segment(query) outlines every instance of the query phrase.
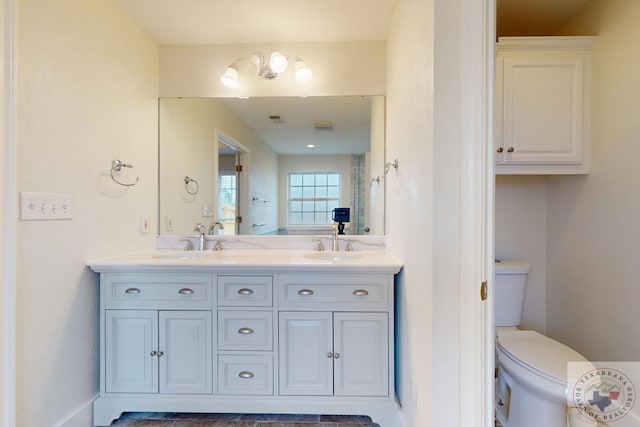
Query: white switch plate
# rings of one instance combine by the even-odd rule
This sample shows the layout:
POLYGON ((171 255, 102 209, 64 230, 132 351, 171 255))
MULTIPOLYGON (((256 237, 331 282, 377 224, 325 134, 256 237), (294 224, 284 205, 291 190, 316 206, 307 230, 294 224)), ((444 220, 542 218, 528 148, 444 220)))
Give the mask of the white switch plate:
POLYGON ((35 220, 55 220, 72 219, 73 213, 73 198, 72 194, 62 193, 46 193, 20 192, 20 219, 24 221, 35 220))

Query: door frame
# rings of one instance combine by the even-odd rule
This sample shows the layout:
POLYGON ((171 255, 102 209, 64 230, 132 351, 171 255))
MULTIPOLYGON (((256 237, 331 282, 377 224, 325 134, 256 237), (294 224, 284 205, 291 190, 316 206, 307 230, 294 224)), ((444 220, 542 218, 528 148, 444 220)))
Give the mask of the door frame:
POLYGON ((0 18, 4 25, 1 46, 3 61, 1 75, 2 89, 0 97, 2 120, 1 126, 2 136, 2 146, 0 176, 2 204, 6 207, 0 215, 0 237, 2 244, 0 251, 2 258, 2 273, 0 277, 0 299, 1 303, 0 334, 0 360, 2 368, 0 374, 0 411, 1 415, 0 424, 6 427, 15 427, 16 423, 16 314, 16 280, 17 274, 16 257, 17 239, 16 235, 17 189, 16 96, 16 0, 2 0, 0 7, 0 18))

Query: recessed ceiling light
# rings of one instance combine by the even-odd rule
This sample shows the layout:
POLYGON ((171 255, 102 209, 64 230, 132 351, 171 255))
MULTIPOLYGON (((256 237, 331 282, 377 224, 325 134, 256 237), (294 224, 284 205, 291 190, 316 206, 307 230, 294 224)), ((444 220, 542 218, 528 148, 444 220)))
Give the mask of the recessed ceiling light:
POLYGON ((313 144, 307 144, 306 147, 309 148, 315 148, 315 145, 313 144))

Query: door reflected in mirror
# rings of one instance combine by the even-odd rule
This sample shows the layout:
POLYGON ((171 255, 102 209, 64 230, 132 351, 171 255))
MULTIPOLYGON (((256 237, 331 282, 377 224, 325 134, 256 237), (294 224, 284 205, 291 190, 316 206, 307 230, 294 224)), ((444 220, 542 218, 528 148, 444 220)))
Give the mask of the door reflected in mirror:
POLYGON ((384 142, 385 101, 383 96, 342 96, 338 97, 269 97, 245 99, 229 98, 163 98, 159 100, 159 234, 193 234, 194 224, 204 222, 210 234, 329 234, 333 225, 332 214, 334 208, 349 208, 350 218, 344 229, 345 234, 384 234, 384 179, 375 179, 384 173, 384 142), (185 177, 198 181, 198 192, 185 185, 185 177))

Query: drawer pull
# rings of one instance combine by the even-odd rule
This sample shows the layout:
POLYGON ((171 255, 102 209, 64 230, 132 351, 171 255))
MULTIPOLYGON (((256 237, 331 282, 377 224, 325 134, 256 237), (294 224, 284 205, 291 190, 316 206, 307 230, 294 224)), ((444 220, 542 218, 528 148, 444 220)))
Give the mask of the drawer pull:
POLYGON ((365 296, 369 295, 368 291, 363 289, 357 289, 359 290, 355 290, 353 293, 354 296, 365 296))
POLYGON ((298 294, 301 295, 305 296, 309 295, 313 295, 315 293, 312 290, 308 289, 302 289, 298 291, 298 294))
POLYGON ((127 294, 140 294, 141 292, 141 290, 137 288, 129 288, 125 290, 126 295, 127 294))
POLYGON ((250 379, 254 377, 254 375, 252 372, 248 371, 242 371, 237 375, 241 378, 248 379, 250 379))
POLYGON ((254 330, 250 328, 246 327, 245 327, 238 329, 238 333, 243 334, 250 334, 254 333, 254 330))
POLYGON ((194 293, 194 291, 192 289, 188 288, 183 288, 178 291, 179 294, 188 295, 190 295, 194 293))
POLYGON ((243 288, 238 290, 238 294, 245 295, 250 295, 254 293, 255 292, 251 289, 247 288, 243 288))

